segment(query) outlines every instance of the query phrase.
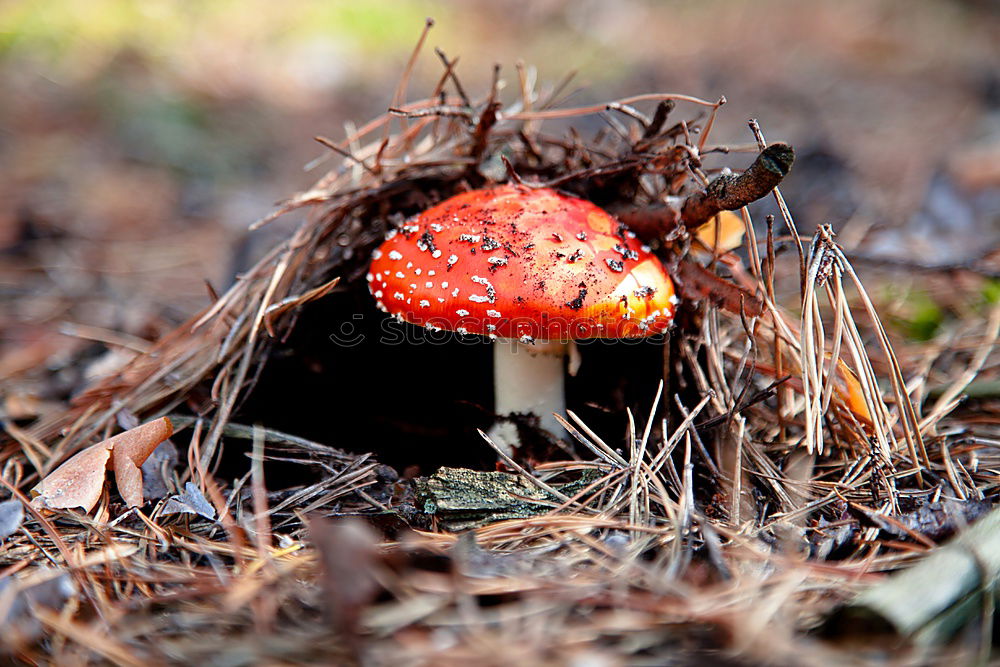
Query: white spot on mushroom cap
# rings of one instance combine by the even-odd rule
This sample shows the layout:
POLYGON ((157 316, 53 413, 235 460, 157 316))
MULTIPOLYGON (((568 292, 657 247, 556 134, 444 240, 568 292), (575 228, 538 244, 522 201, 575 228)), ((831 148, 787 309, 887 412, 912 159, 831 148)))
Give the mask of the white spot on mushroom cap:
POLYGON ((407 269, 413 268, 413 263, 411 262, 407 262, 406 267, 407 269))
POLYGON ((403 279, 405 276, 401 271, 397 271, 395 274, 395 277, 399 279, 403 279))
POLYGON ((447 289, 449 287, 449 283, 447 281, 443 281, 441 284, 441 286, 443 289, 447 289))
POLYGON ((376 248, 373 252, 372 254, 372 258, 376 260, 381 258, 382 257, 382 253, 381 249, 376 248))
POLYGON ((438 223, 431 223, 429 226, 431 230, 435 232, 439 232, 443 231, 444 227, 438 223))
POLYGON ((381 299, 384 293, 380 290, 376 290, 378 291, 375 291, 373 296, 377 299, 381 299))
POLYGON ((470 277, 472 281, 485 287, 487 292, 486 296, 472 295, 468 298, 475 302, 480 303, 487 302, 494 303, 496 299, 496 292, 491 282, 486 278, 475 275, 470 277))
POLYGON ((433 288, 434 284, 432 281, 427 281, 425 284, 425 288, 429 288, 427 289, 433 288))
POLYGON ((501 313, 496 310, 490 309, 485 312, 488 317, 499 318, 501 317, 501 313))
POLYGON ((431 305, 429 300, 420 300, 419 302, 419 306, 425 308, 430 307, 430 304, 431 305))
POLYGON ((439 249, 435 249, 432 253, 432 257, 436 259, 441 257, 443 252, 439 249))
POLYGON ((452 297, 454 298, 458 296, 460 289, 456 287, 452 293, 452 297))
POLYGON ((448 265, 452 266, 458 262, 458 256, 454 254, 450 255, 447 261, 448 265))
POLYGON ((396 250, 391 250, 393 251, 390 251, 388 256, 392 260, 398 261, 398 260, 402 259, 403 256, 400 252, 396 250))
POLYGON ((455 311, 457 315, 461 317, 465 317, 469 315, 471 313, 467 310, 463 309, 458 309, 455 311))
POLYGON ((366 280, 367 282, 371 282, 375 279, 374 278, 373 274, 369 272, 369 273, 366 274, 366 280))
POLYGON ((393 295, 394 298, 399 300, 403 300, 405 298, 405 294, 401 292, 395 292, 393 295))
POLYGON ((432 277, 436 275, 436 271, 432 269, 430 270, 428 270, 427 274, 432 277))

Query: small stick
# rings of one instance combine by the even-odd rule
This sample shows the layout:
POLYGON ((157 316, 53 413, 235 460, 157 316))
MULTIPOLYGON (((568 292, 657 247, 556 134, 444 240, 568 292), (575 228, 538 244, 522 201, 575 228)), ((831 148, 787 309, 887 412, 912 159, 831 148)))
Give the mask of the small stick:
MULTIPOLYGON (((800 294, 804 294, 805 290, 806 270, 805 260, 799 235, 790 212, 776 184, 773 191, 774 197, 784 220, 795 240, 800 262, 800 294)), ((749 126, 757 141, 759 148, 763 149, 765 145, 765 140, 757 120, 753 118, 749 122, 749 126)))
POLYGON ((445 78, 450 78, 458 94, 462 101, 464 106, 472 108, 470 100, 466 93, 457 76, 454 69, 458 62, 459 58, 457 57, 453 60, 449 61, 443 50, 436 46, 435 52, 446 68, 445 74, 445 78))
POLYGON ((643 127, 644 131, 650 127, 651 123, 650 119, 630 105, 617 102, 611 102, 607 104, 607 110, 612 110, 617 111, 632 118, 636 121, 643 127))
MULTIPOLYGON (((405 101, 408 83, 417 59, 431 29, 434 25, 434 20, 428 17, 425 21, 425 25, 417 42, 412 51, 394 92, 391 106, 395 108, 400 106, 405 101)), ((387 122, 383 129, 383 139, 388 138, 390 131, 390 126, 387 122)), ((405 119, 402 123, 404 131, 406 128, 405 119)))
POLYGON ((663 100, 657 106, 652 119, 646 126, 642 139, 645 140, 650 140, 657 136, 662 129, 669 115, 676 106, 676 103, 672 100, 663 100))
POLYGON ((314 140, 331 150, 344 157, 347 158, 361 166, 372 175, 377 175, 375 171, 363 160, 355 156, 347 150, 342 148, 331 140, 322 136, 318 135, 313 137, 314 140))
POLYGON ((710 132, 714 124, 717 113, 719 109, 722 105, 726 104, 727 100, 725 96, 721 96, 711 112, 708 120, 699 138, 698 147, 699 154, 701 154, 710 132))
MULTIPOLYGON (((767 230, 767 271, 766 288, 768 297, 771 303, 775 303, 774 278, 776 257, 775 256, 774 231, 774 216, 769 214, 766 218, 767 230)), ((778 421, 780 441, 785 442, 787 435, 785 417, 785 405, 791 402, 790 391, 787 387, 781 386, 777 388, 776 405, 776 413, 778 421)), ((773 339, 773 355, 777 377, 784 377, 784 362, 780 337, 777 332, 777 315, 772 310, 771 315, 775 322, 775 329, 773 339)))
POLYGON ((560 501, 566 503, 570 502, 570 498, 533 475, 520 465, 504 452, 502 448, 495 444, 486 433, 477 428, 479 434, 495 451, 504 463, 520 474, 525 479, 539 488, 543 491, 548 493, 556 498, 560 501))

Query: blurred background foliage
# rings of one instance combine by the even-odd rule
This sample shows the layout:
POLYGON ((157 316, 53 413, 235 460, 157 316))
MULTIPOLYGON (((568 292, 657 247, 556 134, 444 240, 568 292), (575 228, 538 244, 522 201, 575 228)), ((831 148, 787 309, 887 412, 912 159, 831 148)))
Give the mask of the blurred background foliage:
MULTIPOLYGON (((484 91, 495 62, 515 82, 515 62, 524 61, 544 87, 576 71, 569 103, 580 104, 641 92, 668 91, 729 100, 713 131, 713 141, 735 145, 751 142, 746 119, 758 117, 769 140, 790 140, 800 156, 785 191, 804 233, 832 221, 847 247, 902 261, 953 262, 990 250, 1000 239, 1000 16, 995 2, 939 0, 762 0, 752 3, 729 0, 585 0, 440 1, 242 0, 8 0, 0 3, 0 331, 0 379, 11 373, 4 356, 14 346, 39 345, 39 360, 99 337, 62 336, 52 330, 78 324, 131 336, 138 348, 208 302, 204 279, 223 289, 273 237, 295 225, 295 215, 247 241, 245 228, 282 198, 318 179, 321 168, 306 173, 302 167, 324 152, 312 136, 343 137, 348 128, 384 111, 427 16, 436 20, 408 91, 417 99, 435 83, 441 71, 433 46, 459 59, 458 73, 472 95, 484 91)), ((941 294, 929 283, 916 290, 921 302, 905 303, 898 320, 916 337, 932 334, 953 308, 954 289, 941 294)), ((743 167, 748 156, 732 153, 725 163, 743 167)), ((604 125, 597 116, 582 128, 595 131, 604 125)), ((513 85, 506 86, 505 100, 516 99, 513 85)), ((981 300, 982 284, 970 289, 981 300)))

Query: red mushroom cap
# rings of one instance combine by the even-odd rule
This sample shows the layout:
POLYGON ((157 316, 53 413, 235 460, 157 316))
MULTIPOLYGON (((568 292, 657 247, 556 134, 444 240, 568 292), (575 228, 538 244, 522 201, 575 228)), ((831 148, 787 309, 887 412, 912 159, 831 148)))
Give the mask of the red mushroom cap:
POLYGON ((659 260, 611 215, 589 202, 550 190, 510 185, 464 192, 440 203, 407 222, 398 233, 394 231, 375 252, 367 280, 379 307, 403 320, 426 327, 523 340, 644 337, 665 331, 671 322, 677 301, 672 282, 659 260))

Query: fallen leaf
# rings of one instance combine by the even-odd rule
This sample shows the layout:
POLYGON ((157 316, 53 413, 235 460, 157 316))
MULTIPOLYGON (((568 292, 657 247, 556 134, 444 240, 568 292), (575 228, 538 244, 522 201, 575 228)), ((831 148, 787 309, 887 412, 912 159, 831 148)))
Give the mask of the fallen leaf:
POLYGON ((24 515, 24 510, 21 501, 16 499, 12 499, 0 503, 0 542, 15 532, 20 528, 24 515))
POLYGON ((761 299, 752 293, 721 277, 696 262, 682 261, 677 265, 677 286, 681 294, 685 299, 696 302, 702 299, 707 299, 716 306, 738 315, 743 311, 748 317, 760 316, 764 309, 761 299))
MULTIPOLYGON (((837 366, 837 372, 835 376, 834 392, 846 405, 854 415, 867 425, 871 426, 874 422, 865 400, 864 391, 857 376, 842 360, 838 359, 837 366)), ((828 353, 827 359, 831 358, 828 353)))
POLYGON ((110 467, 114 470, 119 493, 129 507, 143 505, 142 474, 139 467, 159 445, 174 432, 170 419, 164 417, 129 430, 83 450, 65 462, 32 489, 31 493, 41 505, 50 509, 61 509, 81 507, 88 513, 97 503, 104 487, 106 469, 110 467))
POLYGON ((165 417, 158 420, 136 427, 116 436, 108 441, 113 443, 112 462, 119 493, 129 507, 140 506, 144 503, 141 466, 159 445, 173 434, 173 426, 169 419, 165 417))
POLYGON ((159 499, 167 496, 173 488, 168 485, 172 470, 177 466, 178 454, 176 446, 168 439, 159 445, 141 467, 143 478, 143 494, 146 499, 159 499))
POLYGON ((106 441, 84 449, 47 476, 31 490, 34 501, 51 509, 61 509, 80 506, 88 513, 97 504, 104 486, 106 469, 111 455, 111 448, 106 441))
MULTIPOLYGON (((864 391, 856 374, 842 360, 838 360, 836 367, 837 371, 834 376, 833 397, 840 404, 848 409, 865 426, 871 426, 873 421, 864 396, 864 391)), ((801 394, 804 390, 800 375, 802 370, 795 364, 788 360, 791 366, 784 371, 792 375, 788 381, 788 385, 794 390, 801 394)), ((754 366, 756 370, 777 379, 777 370, 772 366, 758 361, 754 366)), ((831 355, 827 354, 825 359, 829 360, 831 355)))
MULTIPOLYGON (((168 496, 173 489, 169 481, 171 472, 176 466, 178 459, 177 449, 170 440, 166 439, 158 445, 151 455, 141 464, 143 495, 145 499, 159 499, 168 496)), ((127 431, 140 425, 140 419, 133 413, 124 409, 117 412, 116 419, 120 428, 127 431)))
POLYGON ((731 211, 722 211, 718 215, 695 230, 694 237, 703 244, 706 250, 693 246, 691 250, 700 256, 709 256, 714 247, 720 255, 742 245, 745 232, 745 226, 742 217, 731 211))
POLYGON ((197 514, 211 520, 216 518, 215 510, 197 485, 189 481, 185 485, 185 490, 183 494, 175 495, 168 499, 162 510, 162 514, 177 514, 184 513, 197 514))

